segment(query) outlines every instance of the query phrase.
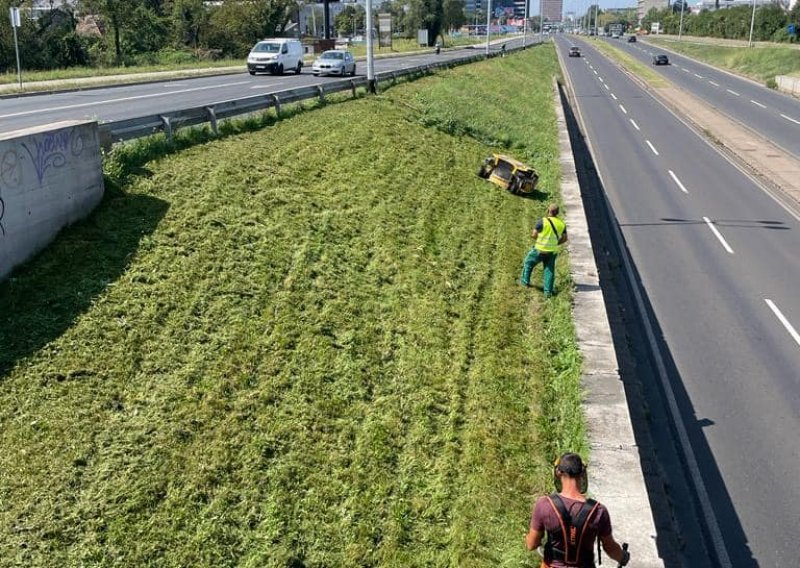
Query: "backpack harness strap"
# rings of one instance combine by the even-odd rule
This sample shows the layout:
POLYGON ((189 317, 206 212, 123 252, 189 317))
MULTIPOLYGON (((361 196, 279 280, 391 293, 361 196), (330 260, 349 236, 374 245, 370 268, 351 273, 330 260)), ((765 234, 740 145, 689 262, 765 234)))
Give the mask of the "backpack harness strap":
MULTIPOLYGON (((594 499, 588 499, 582 505, 577 515, 573 519, 561 498, 556 492, 547 497, 551 506, 558 516, 562 534, 565 550, 556 549, 552 544, 550 537, 545 546, 546 561, 557 557, 568 565, 580 566, 583 539, 588 521, 596 510, 599 504, 594 499)), ((593 556, 593 550, 589 553, 593 556)))

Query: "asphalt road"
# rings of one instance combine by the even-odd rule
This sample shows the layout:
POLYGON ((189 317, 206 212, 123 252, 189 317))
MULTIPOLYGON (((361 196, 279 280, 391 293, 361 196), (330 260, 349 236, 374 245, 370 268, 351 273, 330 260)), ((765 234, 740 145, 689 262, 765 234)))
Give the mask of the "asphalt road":
POLYGON ((646 42, 628 43, 625 38, 617 39, 600 38, 626 51, 643 63, 652 65, 652 54, 665 53, 669 57, 670 65, 652 67, 667 79, 759 133, 796 157, 800 159, 800 100, 745 79, 701 63, 695 60, 662 50, 646 42))
MULTIPOLYGON (((196 107, 249 96, 265 94, 336 80, 341 77, 314 77, 308 65, 299 76, 291 73, 280 76, 265 74, 250 76, 244 66, 241 74, 163 81, 153 83, 91 89, 26 97, 0 99, 0 132, 4 132, 66 120, 97 120, 101 122, 121 120, 196 107)), ((462 59, 485 51, 481 48, 443 51, 438 56, 432 51, 419 54, 375 59, 374 68, 376 73, 405 69, 428 63, 462 59)), ((357 61, 357 75, 366 75, 366 61, 357 61)), ((520 38, 506 41, 508 49, 521 44, 520 38)), ((492 45, 493 52, 499 50, 501 45, 492 45)))
MULTIPOLYGON (((631 257, 657 332, 670 386, 676 396, 711 509, 723 540, 722 549, 734 567, 796 565, 796 524, 800 508, 800 486, 797 482, 800 442, 794 434, 800 427, 800 316, 800 295, 796 294, 800 273, 800 221, 585 42, 581 42, 584 58, 567 58, 567 49, 577 38, 556 36, 556 45, 563 55, 602 182, 631 257)), ((686 540, 709 540, 709 534, 683 534, 686 540)), ((717 556, 711 564, 723 565, 717 556)))

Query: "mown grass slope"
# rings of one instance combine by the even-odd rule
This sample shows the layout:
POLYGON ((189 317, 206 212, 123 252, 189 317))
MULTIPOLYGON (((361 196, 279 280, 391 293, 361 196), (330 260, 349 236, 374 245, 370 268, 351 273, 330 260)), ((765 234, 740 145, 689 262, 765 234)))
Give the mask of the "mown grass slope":
MULTIPOLYGON (((585 449, 579 412, 578 357, 572 333, 566 256, 559 262, 558 297, 545 303, 538 291, 515 286, 533 222, 558 191, 558 154, 551 81, 558 67, 550 46, 461 68, 391 88, 378 96, 306 110, 257 132, 231 136, 141 164, 122 192, 112 191, 91 219, 63 233, 54 245, 0 287, 0 566, 310 566, 533 566, 522 546, 532 495, 547 490, 549 460, 558 450, 585 449), (545 194, 534 200, 512 196, 474 176, 481 159, 494 147, 537 165, 545 194)), ((147 145, 132 149, 116 163, 135 163, 147 145)))

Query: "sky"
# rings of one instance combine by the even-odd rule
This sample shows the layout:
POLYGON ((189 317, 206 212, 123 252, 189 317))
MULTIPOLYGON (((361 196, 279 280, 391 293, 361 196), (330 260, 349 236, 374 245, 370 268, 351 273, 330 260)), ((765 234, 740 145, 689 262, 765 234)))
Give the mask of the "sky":
MULTIPOLYGON (((638 5, 636 0, 599 0, 599 2, 596 0, 563 0, 563 13, 572 12, 579 14, 585 13, 589 6, 598 2, 600 9, 623 8, 634 8, 638 5)), ((532 0, 529 9, 530 13, 535 15, 539 13, 539 0, 532 0)))

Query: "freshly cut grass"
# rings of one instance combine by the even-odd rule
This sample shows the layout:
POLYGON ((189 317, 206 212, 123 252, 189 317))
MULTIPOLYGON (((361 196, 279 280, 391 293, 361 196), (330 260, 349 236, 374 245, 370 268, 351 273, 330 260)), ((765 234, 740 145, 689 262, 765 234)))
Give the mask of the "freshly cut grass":
POLYGON ((754 49, 744 46, 738 47, 732 46, 710 45, 706 43, 697 43, 689 41, 680 41, 649 37, 647 41, 655 45, 660 45, 703 62, 739 73, 761 81, 766 81, 778 75, 790 75, 800 72, 800 51, 792 47, 761 47, 754 49))
POLYGON ((586 450, 579 407, 579 360, 569 315, 571 298, 566 257, 558 263, 558 296, 548 302, 515 284, 534 220, 558 191, 558 149, 551 86, 558 67, 551 45, 443 73, 390 89, 379 96, 307 110, 258 132, 232 136, 144 162, 143 156, 156 155, 157 141, 120 149, 109 171, 126 185, 112 191, 90 219, 64 232, 52 246, 0 287, 0 566, 239 566, 243 567, 428 566, 534 566, 535 558, 522 549, 532 496, 548 489, 549 460, 560 450, 586 450), (545 193, 533 201, 512 196, 473 175, 484 155, 502 149, 538 167, 545 193))

